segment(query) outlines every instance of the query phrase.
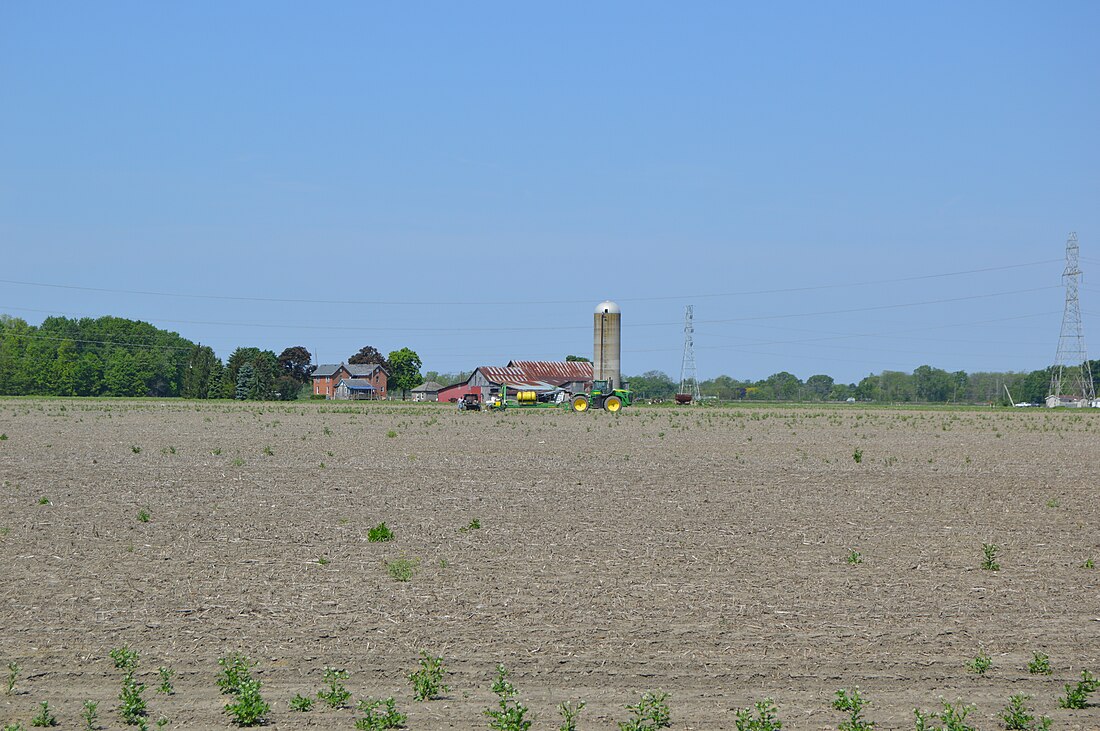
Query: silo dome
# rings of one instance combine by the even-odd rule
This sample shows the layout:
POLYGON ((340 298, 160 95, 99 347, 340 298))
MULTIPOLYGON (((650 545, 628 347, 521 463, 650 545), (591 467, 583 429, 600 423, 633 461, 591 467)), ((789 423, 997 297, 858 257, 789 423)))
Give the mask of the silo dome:
POLYGON ((595 314, 621 314, 621 309, 615 302, 608 300, 600 303, 595 310, 595 314))

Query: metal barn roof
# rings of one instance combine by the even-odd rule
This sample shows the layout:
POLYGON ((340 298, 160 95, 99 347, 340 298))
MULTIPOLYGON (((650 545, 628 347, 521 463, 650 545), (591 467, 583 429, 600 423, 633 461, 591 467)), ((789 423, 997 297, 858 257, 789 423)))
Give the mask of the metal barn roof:
POLYGON ((513 361, 508 362, 508 368, 517 368, 523 371, 528 377, 537 378, 545 378, 564 379, 572 381, 584 381, 591 380, 593 376, 593 366, 592 362, 576 361, 513 361))

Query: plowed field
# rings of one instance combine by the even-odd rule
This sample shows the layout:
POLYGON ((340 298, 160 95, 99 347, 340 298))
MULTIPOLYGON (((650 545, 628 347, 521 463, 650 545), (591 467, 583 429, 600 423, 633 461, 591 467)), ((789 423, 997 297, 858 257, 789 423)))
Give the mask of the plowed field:
POLYGON ((394 695, 411 729, 486 729, 495 665, 504 663, 539 729, 557 729, 559 701, 586 699, 578 729, 615 729, 645 690, 667 691, 674 729, 733 729, 736 709, 771 697, 787 730, 835 728, 844 716, 830 707, 836 690, 859 686, 880 729, 913 728, 913 707, 936 711, 940 696, 977 705, 969 720, 993 730, 1010 695, 1022 693, 1060 729, 1100 729, 1100 707, 1059 709, 1063 685, 1100 668, 1100 570, 1082 566, 1089 557, 1100 563, 1100 412, 892 410, 851 407, 628 409, 619 414, 542 411, 461 414, 441 405, 187 403, 175 401, 0 400, 0 663, 20 666, 12 695, 0 695, 0 723, 29 723, 40 701, 48 701, 65 728, 78 728, 82 701, 97 700, 104 728, 123 728, 115 710, 121 676, 107 654, 123 644, 138 651, 151 722, 167 716, 173 728, 229 728, 215 680, 218 658, 239 651, 256 661, 273 728, 354 728, 355 709, 288 711, 291 695, 317 693, 325 665, 348 669, 353 700, 394 695), (422 649, 445 658, 451 690, 437 701, 415 703, 406 678, 422 649), (411 581, 395 581, 385 564, 404 557, 416 565, 411 581), (1025 666, 1036 651, 1049 654, 1053 675, 1030 675, 1025 666), (175 669, 175 695, 156 694, 158 666, 175 669), (367 530, 382 521, 395 532, 391 542, 368 542, 367 530), (996 545, 1000 571, 981 570, 983 543, 996 545), (965 665, 981 652, 993 662, 983 677, 965 665))

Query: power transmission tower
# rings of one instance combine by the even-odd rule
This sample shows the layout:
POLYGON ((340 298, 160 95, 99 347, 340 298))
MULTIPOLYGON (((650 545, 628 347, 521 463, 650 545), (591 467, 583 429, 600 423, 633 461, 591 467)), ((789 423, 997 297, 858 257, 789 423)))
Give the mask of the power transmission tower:
POLYGON ((689 304, 686 308, 684 330, 684 346, 679 394, 690 394, 693 401, 701 401, 701 394, 697 374, 693 342, 693 306, 689 304))
POLYGON ((1079 265, 1079 247, 1076 232, 1070 234, 1066 246, 1066 264, 1063 277, 1066 289, 1065 306, 1054 371, 1052 377, 1050 396, 1068 396, 1084 401, 1083 406, 1090 406, 1095 397, 1091 368, 1087 357, 1079 298, 1079 285, 1082 272, 1079 265))

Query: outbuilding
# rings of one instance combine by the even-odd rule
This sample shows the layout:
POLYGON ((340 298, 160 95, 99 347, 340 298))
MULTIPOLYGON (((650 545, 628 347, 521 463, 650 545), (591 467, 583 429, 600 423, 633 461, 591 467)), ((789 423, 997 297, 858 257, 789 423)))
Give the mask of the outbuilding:
POLYGON ((475 369, 466 381, 442 388, 437 393, 437 401, 454 403, 469 393, 477 393, 483 402, 500 393, 501 387, 507 387, 509 391, 522 390, 546 391, 560 388, 572 392, 586 391, 592 381, 592 362, 522 361, 512 360, 505 366, 482 366, 475 369))
POLYGON ((445 387, 434 381, 428 381, 412 389, 411 390, 414 402, 437 401, 439 392, 445 387))

